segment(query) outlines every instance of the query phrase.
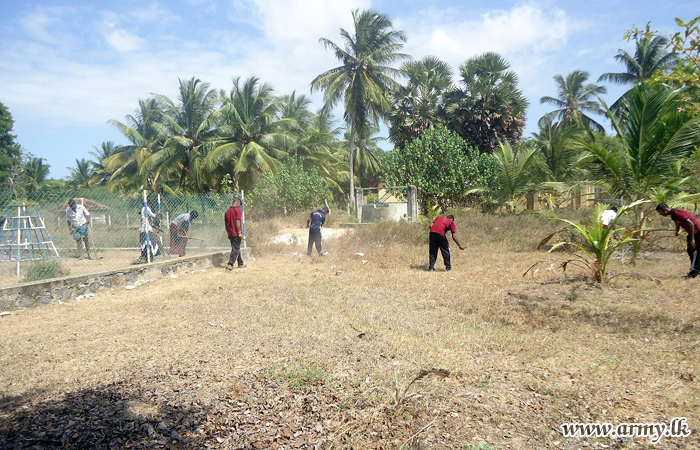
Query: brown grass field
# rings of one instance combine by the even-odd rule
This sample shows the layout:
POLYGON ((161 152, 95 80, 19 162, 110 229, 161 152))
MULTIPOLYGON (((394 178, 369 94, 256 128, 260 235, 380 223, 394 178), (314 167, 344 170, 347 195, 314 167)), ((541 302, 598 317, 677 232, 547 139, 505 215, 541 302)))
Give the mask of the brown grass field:
MULTIPOLYGON (((230 272, 216 268, 153 281, 131 291, 116 289, 85 300, 16 311, 0 319, 0 337, 3 349, 0 359, 0 448, 42 448, 387 449, 681 449, 700 448, 699 356, 700 332, 700 280, 683 280, 688 264, 680 238, 651 241, 635 266, 611 265, 615 276, 607 286, 596 286, 572 271, 566 280, 556 264, 543 263, 537 277, 522 274, 539 259, 564 260, 569 253, 534 251, 535 243, 559 225, 539 216, 492 216, 463 212, 457 215, 458 231, 467 251, 453 250, 454 270, 446 273, 439 257, 436 273, 427 273, 427 231, 418 224, 376 224, 323 243, 330 255, 323 258, 292 255, 305 250, 301 244, 258 246, 247 268, 230 272), (648 438, 563 438, 559 424, 566 422, 650 423, 669 421, 686 416, 690 437, 666 437, 653 446, 648 438)), ((248 229, 261 240, 286 224, 262 223, 248 229)))

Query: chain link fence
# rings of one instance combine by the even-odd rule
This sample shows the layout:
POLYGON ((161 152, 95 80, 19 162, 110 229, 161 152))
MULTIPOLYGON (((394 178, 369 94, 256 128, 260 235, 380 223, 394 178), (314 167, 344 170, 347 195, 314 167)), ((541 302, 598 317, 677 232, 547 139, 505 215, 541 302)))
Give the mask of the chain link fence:
POLYGON ((22 199, 13 198, 9 193, 0 194, 0 286, 63 276, 96 273, 113 270, 131 265, 231 249, 223 223, 223 215, 231 204, 233 194, 169 195, 158 195, 152 192, 145 193, 148 205, 156 217, 149 217, 148 225, 142 224, 141 213, 144 207, 144 193, 124 194, 114 193, 101 189, 88 189, 65 192, 39 192, 22 199), (81 206, 88 210, 90 218, 84 229, 80 227, 80 218, 69 225, 69 199, 75 199, 76 209, 81 206), (172 225, 180 215, 194 211, 196 216, 188 226, 183 226, 182 216, 178 225, 172 225))

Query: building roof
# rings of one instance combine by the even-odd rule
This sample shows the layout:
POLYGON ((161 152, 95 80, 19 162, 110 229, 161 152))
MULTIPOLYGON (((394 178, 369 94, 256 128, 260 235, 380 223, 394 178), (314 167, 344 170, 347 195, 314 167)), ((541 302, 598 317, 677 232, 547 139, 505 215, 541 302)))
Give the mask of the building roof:
MULTIPOLYGON (((109 207, 88 199, 80 197, 73 197, 78 205, 82 205, 90 211, 101 211, 108 210, 109 207)), ((68 202, 66 201, 57 207, 54 211, 60 212, 64 212, 68 207, 68 202)))

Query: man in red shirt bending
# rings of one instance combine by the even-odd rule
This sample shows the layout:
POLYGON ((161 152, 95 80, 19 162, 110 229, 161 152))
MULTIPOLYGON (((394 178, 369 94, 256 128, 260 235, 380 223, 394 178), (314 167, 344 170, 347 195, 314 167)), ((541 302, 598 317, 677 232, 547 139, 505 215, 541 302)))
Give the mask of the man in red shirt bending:
POLYGON ((698 251, 700 248, 700 222, 691 214, 687 211, 677 208, 670 208, 666 203, 662 203, 656 206, 656 211, 661 215, 665 217, 670 215, 676 226, 675 236, 678 236, 682 227, 687 233, 687 250, 691 263, 691 268, 685 278, 696 278, 700 273, 700 258, 698 258, 698 251))
POLYGON ((449 242, 446 236, 448 230, 452 232, 452 238, 461 250, 464 250, 457 237, 456 232, 456 228, 453 215, 448 215, 447 217, 439 216, 432 222, 429 237, 429 271, 435 271, 434 266, 437 259, 437 252, 439 247, 442 254, 446 269, 446 271, 450 271, 452 267, 451 263, 449 242))
POLYGON ((227 267, 227 270, 232 270, 237 261, 239 269, 246 267, 242 259, 240 250, 241 242, 243 237, 242 226, 242 218, 241 201, 238 197, 234 197, 232 205, 225 214, 225 226, 231 245, 231 251, 227 267))

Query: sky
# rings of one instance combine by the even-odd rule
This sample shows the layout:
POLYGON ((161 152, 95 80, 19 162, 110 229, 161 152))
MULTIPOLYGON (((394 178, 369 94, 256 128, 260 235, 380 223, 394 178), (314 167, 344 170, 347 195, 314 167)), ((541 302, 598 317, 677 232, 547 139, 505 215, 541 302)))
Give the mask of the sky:
MULTIPOLYGON (((0 0, 0 101, 7 106, 15 121, 13 133, 24 151, 45 159, 51 167, 50 178, 67 177, 77 158, 95 159, 90 153, 107 141, 123 144, 129 143, 108 120, 122 121, 136 110, 139 102, 159 93, 175 100, 179 81, 196 77, 216 89, 231 90, 233 78, 256 77, 272 86, 279 95, 302 93, 312 100, 312 110, 321 108, 321 94, 308 92, 311 79, 338 64, 333 54, 318 41, 322 36, 341 45, 340 28, 352 31, 351 11, 369 9, 388 15, 395 29, 404 31, 407 40, 403 51, 418 60, 430 54, 450 63, 457 81, 458 67, 470 58, 491 51, 500 53, 519 76, 519 86, 529 100, 525 136, 537 131, 537 120, 553 106, 539 104, 541 96, 557 96, 553 77, 581 69, 590 72, 589 82, 595 82, 602 73, 625 71, 614 58, 620 48, 633 53, 633 44, 622 39, 626 31, 634 26, 642 28, 650 21, 652 29, 668 35, 679 30, 674 18, 689 20, 700 15, 700 0, 535 0, 531 1, 483 0, 121 0, 110 1, 54 0, 40 1, 0 0)), ((609 105, 626 89, 621 86, 605 84, 609 93, 603 97, 609 105)))

